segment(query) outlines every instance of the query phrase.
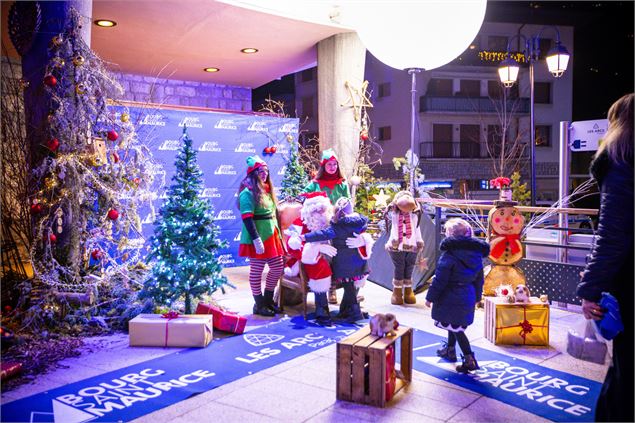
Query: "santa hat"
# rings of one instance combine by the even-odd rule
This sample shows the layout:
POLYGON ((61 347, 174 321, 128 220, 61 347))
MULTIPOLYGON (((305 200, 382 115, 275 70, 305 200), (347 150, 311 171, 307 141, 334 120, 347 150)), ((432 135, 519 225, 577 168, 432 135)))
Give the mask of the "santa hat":
POLYGON ((267 167, 267 164, 259 156, 256 155, 247 157, 246 162, 248 167, 247 170, 247 174, 249 174, 255 170, 261 167, 267 167))
POLYGON ((318 197, 327 197, 327 195, 325 192, 321 191, 318 191, 314 192, 309 192, 301 193, 300 195, 306 199, 304 200, 306 200, 318 197))
POLYGON ((320 164, 322 167, 327 161, 332 160, 338 161, 338 159, 333 149, 327 149, 322 152, 322 158, 320 164))

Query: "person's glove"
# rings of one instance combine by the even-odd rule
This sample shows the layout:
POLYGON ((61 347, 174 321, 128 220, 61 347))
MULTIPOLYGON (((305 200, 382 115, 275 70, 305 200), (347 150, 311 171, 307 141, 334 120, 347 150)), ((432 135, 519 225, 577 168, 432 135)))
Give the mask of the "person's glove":
POLYGON ((287 243, 290 249, 295 250, 300 250, 302 247, 302 241, 299 235, 295 234, 296 235, 291 235, 287 243))
POLYGON ((346 239, 346 244, 348 248, 357 248, 362 247, 366 245, 365 239, 359 234, 355 233, 353 233, 353 237, 350 237, 346 239))
POLYGON ((263 254, 265 250, 264 245, 261 239, 262 238, 254 238, 253 241, 252 241, 257 255, 263 254))
POLYGON ((337 253, 337 249, 334 247, 328 244, 323 244, 319 245, 318 249, 321 253, 330 257, 334 257, 337 253))

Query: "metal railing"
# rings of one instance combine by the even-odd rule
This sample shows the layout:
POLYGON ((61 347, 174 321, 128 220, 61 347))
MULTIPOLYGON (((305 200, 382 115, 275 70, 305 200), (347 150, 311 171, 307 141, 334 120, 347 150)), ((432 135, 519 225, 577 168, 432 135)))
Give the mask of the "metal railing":
MULTIPOLYGON (((502 100, 491 99, 488 97, 448 97, 426 96, 420 96, 420 108, 419 112, 456 112, 479 113, 496 113, 503 108, 502 100)), ((507 110, 513 113, 520 114, 528 114, 530 111, 530 98, 507 99, 507 110)))

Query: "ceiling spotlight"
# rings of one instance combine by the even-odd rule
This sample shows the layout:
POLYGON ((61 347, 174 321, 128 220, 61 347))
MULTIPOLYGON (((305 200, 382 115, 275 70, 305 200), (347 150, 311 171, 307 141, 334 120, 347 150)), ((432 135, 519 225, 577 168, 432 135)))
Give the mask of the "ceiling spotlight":
POLYGON ((242 53, 249 54, 257 53, 259 50, 255 48, 244 48, 240 50, 242 53))
POLYGON ((220 70, 219 68, 215 67, 207 67, 203 69, 206 72, 212 73, 219 72, 220 70))
POLYGON ((117 25, 118 24, 114 21, 105 19, 94 20, 94 24, 101 27, 113 27, 117 25))

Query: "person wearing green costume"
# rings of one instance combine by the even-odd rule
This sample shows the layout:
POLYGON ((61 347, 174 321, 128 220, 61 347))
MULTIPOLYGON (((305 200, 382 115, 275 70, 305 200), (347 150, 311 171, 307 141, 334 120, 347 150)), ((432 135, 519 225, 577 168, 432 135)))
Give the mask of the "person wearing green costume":
MULTIPOLYGON (((341 198, 351 198, 349 187, 341 173, 339 166, 338 159, 333 149, 327 149, 322 152, 322 157, 320 163, 320 167, 314 179, 304 188, 303 192, 325 192, 333 206, 341 198)), ((328 293, 328 302, 332 304, 337 304, 337 300, 335 286, 332 285, 328 293)))
POLYGON ((285 253, 277 218, 277 202, 270 177, 267 164, 258 156, 248 156, 247 161, 247 175, 241 183, 238 192, 238 205, 243 223, 240 237, 239 256, 250 258, 250 268, 249 281, 255 303, 252 313, 264 316, 273 316, 281 311, 274 305, 273 296, 276 285, 283 272, 284 261, 283 257, 285 253), (269 265, 269 271, 266 278, 264 296, 262 292, 261 281, 265 265, 269 265))

